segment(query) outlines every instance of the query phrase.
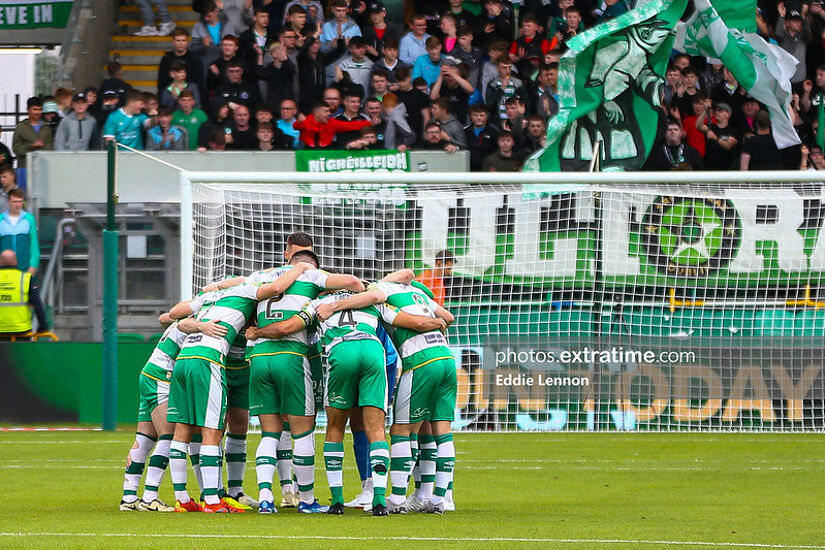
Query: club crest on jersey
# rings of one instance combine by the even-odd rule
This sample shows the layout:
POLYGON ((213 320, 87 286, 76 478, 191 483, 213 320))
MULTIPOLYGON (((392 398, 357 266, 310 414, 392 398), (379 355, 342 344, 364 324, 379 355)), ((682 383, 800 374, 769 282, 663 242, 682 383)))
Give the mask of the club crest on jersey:
POLYGON ((728 263, 737 249, 741 235, 741 227, 735 208, 726 200, 708 198, 661 196, 651 205, 643 219, 640 233, 643 245, 651 262, 667 275, 698 278, 707 276, 728 263))

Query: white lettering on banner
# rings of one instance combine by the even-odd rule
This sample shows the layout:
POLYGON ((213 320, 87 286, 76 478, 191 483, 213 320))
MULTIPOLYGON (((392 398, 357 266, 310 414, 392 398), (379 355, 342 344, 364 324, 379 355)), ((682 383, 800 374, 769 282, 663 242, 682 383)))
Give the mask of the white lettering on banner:
POLYGON ((604 219, 602 229, 602 249, 604 274, 608 276, 635 276, 640 274, 640 262, 638 256, 630 256, 630 231, 631 223, 640 223, 642 218, 656 198, 652 195, 643 195, 624 193, 604 192, 602 196, 602 214, 604 219))
POLYGON ((43 23, 52 22, 53 20, 52 6, 47 4, 40 6, 34 5, 34 23, 43 23))
POLYGON ((796 231, 803 224, 803 198, 790 189, 771 189, 771 198, 755 198, 753 191, 741 189, 727 189, 725 194, 733 203, 742 223, 742 237, 738 252, 729 266, 733 273, 749 273, 760 272, 766 268, 764 256, 756 251, 757 241, 771 241, 777 243, 778 263, 781 270, 788 272, 799 272, 807 269, 807 259, 804 253, 804 237, 796 231), (777 214, 776 220, 769 223, 756 217, 758 206, 775 206, 777 214))

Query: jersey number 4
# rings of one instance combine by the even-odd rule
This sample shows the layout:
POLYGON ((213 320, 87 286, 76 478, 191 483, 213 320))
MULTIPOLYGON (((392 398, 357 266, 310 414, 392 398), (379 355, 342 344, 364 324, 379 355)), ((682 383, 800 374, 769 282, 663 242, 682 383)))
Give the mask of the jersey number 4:
POLYGON ((338 325, 340 327, 349 326, 353 327, 357 325, 357 321, 354 318, 352 310, 344 310, 340 315, 338 325))

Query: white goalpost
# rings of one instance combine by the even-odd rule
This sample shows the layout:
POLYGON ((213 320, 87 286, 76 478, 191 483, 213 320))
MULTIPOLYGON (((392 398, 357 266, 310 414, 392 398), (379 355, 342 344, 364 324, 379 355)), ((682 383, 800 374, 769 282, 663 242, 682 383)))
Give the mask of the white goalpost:
POLYGON ((322 266, 373 281, 398 268, 432 269, 437 252, 448 250, 455 259, 452 274, 445 277, 446 306, 457 318, 447 335, 457 361, 459 388, 455 429, 478 430, 590 431, 679 430, 820 431, 825 429, 825 242, 825 184, 816 172, 530 173, 327 173, 181 172, 182 297, 215 280, 281 264, 286 235, 298 230, 312 234, 322 266))

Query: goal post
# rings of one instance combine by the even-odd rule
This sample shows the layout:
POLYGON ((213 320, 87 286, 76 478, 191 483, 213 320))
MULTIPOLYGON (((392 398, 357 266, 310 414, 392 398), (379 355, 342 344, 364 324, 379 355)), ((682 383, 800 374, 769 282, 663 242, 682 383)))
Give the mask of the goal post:
POLYGON ((446 306, 457 318, 448 335, 456 359, 459 393, 455 428, 473 430, 600 431, 677 430, 822 431, 825 427, 825 258, 825 185, 815 172, 563 173, 325 173, 183 172, 181 178, 182 295, 186 297, 207 282, 281 264, 286 235, 299 230, 312 234, 322 266, 373 281, 398 268, 433 269, 436 253, 446 249, 455 259, 452 274, 445 274, 446 306))

